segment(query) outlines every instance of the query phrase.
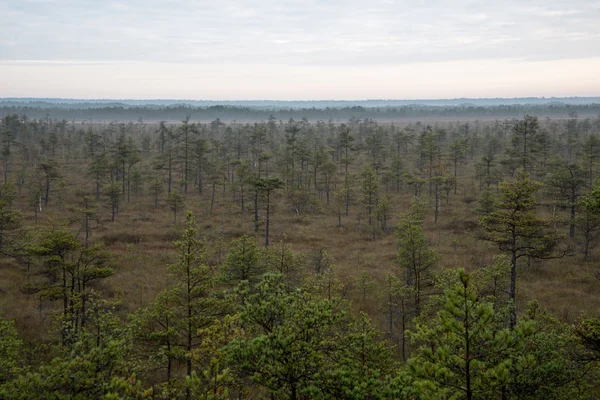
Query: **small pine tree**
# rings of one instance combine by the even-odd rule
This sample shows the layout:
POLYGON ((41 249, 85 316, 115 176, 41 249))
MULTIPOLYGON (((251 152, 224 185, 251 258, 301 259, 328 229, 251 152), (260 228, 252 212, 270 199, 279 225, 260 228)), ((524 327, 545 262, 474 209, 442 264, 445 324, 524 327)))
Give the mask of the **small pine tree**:
POLYGON ((164 183, 162 178, 158 176, 154 176, 151 181, 149 189, 150 193, 152 193, 154 200, 154 209, 158 208, 160 195, 164 192, 164 183))
POLYGON ((584 241, 583 251, 584 255, 584 262, 588 261, 591 250, 596 246, 598 237, 600 234, 600 188, 595 188, 592 192, 582 197, 578 203, 579 213, 575 220, 575 224, 583 237, 584 241))
POLYGON ((422 221, 414 215, 407 215, 400 224, 396 232, 398 247, 396 262, 406 277, 406 286, 414 288, 414 303, 416 315, 419 315, 422 307, 422 299, 427 289, 433 285, 432 274, 432 268, 438 263, 439 258, 435 250, 429 248, 428 240, 423 229, 422 221))
POLYGON ((303 269, 305 266, 304 257, 300 254, 294 253, 289 244, 285 243, 285 240, 281 240, 279 246, 266 248, 262 250, 260 261, 262 265, 261 269, 268 272, 281 274, 285 283, 291 286, 295 286, 301 281, 303 269))
POLYGON ((115 217, 118 213, 119 206, 121 202, 122 198, 121 193, 121 188, 118 182, 113 182, 109 184, 104 188, 104 193, 107 198, 107 202, 111 209, 111 221, 115 222, 115 217))
POLYGON ((392 211, 392 204, 388 196, 381 197, 377 206, 376 211, 377 218, 380 224, 381 228, 384 232, 387 232, 388 228, 387 224, 389 219, 390 219, 390 215, 392 211))
MULTIPOLYGON (((170 290, 171 306, 175 313, 176 328, 181 339, 179 345, 185 350, 183 360, 186 365, 186 376, 191 376, 192 370, 192 351, 197 345, 198 330, 208 326, 214 322, 217 311, 218 301, 210 295, 214 282, 214 269, 205 264, 205 243, 197 238, 197 232, 192 212, 188 211, 186 217, 186 228, 181 239, 174 244, 179 251, 178 262, 169 266, 169 273, 175 284, 170 290)), ((189 386, 186 391, 186 398, 190 398, 189 386)))
POLYGON ((225 277, 228 282, 237 283, 240 281, 256 281, 263 271, 260 261, 260 256, 255 239, 245 235, 232 242, 224 267, 225 277))
POLYGON ((361 175, 361 182, 362 198, 361 200, 367 212, 369 226, 372 224, 373 214, 375 213, 378 201, 379 187, 377 176, 375 171, 372 167, 368 166, 363 171, 361 175))
POLYGON ((533 331, 532 325, 527 323, 518 324, 513 331, 504 328, 498 323, 492 304, 481 301, 470 275, 459 269, 456 273, 458 282, 444 292, 443 307, 428 325, 418 324, 409 337, 420 346, 415 357, 409 360, 409 367, 416 380, 428 383, 422 386, 431 391, 426 398, 463 398, 469 400, 491 398, 500 398, 509 382, 511 362, 509 355, 511 350, 523 346, 521 338, 533 331))
POLYGON ((488 214, 478 217, 483 230, 482 239, 496 243, 501 251, 509 252, 511 258, 510 297, 513 303, 513 310, 511 316, 511 327, 516 326, 516 302, 517 264, 521 258, 544 259, 562 257, 570 252, 569 248, 557 251, 560 236, 550 229, 548 220, 537 217, 534 212, 537 207, 537 202, 534 194, 539 189, 541 185, 530 180, 529 175, 522 168, 514 181, 505 181, 500 183, 499 188, 500 192, 496 210, 488 214))
POLYGON ((492 193, 491 189, 485 188, 481 193, 479 197, 479 203, 477 207, 474 211, 478 214, 483 215, 487 215, 495 210, 496 202, 495 198, 492 193))
POLYGON ((7 320, 0 313, 0 386, 14 377, 20 372, 19 363, 19 357, 22 346, 22 342, 18 337, 13 321, 7 320))
POLYGON ((167 203, 170 209, 173 213, 173 223, 177 225, 177 215, 179 211, 180 211, 184 204, 184 198, 182 194, 177 190, 172 190, 167 197, 167 203))

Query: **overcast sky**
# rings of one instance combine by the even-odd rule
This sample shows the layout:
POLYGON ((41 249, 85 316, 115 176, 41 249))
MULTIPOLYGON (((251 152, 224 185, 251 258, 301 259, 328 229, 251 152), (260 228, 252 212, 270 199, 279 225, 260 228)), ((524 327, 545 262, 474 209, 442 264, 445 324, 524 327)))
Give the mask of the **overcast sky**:
POLYGON ((433 0, 423 1, 357 0, 230 0, 133 0, 111 1, 88 0, 0 0, 0 97, 149 98, 208 99, 346 99, 556 96, 600 96, 600 0, 552 1, 505 0, 501 1, 433 0))

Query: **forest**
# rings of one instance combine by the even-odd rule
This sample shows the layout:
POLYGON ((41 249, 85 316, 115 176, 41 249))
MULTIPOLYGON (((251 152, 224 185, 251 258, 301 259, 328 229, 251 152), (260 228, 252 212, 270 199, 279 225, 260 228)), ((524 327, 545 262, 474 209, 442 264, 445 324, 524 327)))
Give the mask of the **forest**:
POLYGON ((338 124, 352 118, 367 119, 374 119, 378 121, 460 119, 506 119, 521 118, 525 115, 532 115, 540 118, 551 117, 560 119, 575 111, 581 118, 596 117, 600 112, 600 98, 594 97, 576 98, 556 98, 552 102, 534 98, 510 99, 472 99, 413 101, 390 100, 350 101, 236 101, 227 102, 205 101, 170 101, 166 100, 146 101, 125 100, 121 101, 79 101, 68 99, 0 99, 0 115, 19 114, 34 119, 49 119, 88 121, 136 121, 140 119, 147 121, 159 122, 163 120, 173 122, 189 118, 200 121, 209 122, 217 119, 258 122, 267 120, 272 117, 278 120, 298 119, 321 120, 326 121, 332 119, 338 124))
POLYGON ((94 108, 1 105, 0 122, 0 399, 424 399, 600 399, 600 197, 600 105, 546 104, 479 106, 419 106, 264 109, 241 106, 101 106, 94 108))

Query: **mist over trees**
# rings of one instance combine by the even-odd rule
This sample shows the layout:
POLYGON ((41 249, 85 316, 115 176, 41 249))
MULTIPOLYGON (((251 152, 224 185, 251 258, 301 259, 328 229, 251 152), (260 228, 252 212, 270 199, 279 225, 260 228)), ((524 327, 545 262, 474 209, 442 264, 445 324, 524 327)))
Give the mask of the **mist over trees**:
POLYGON ((575 111, 581 116, 597 116, 600 112, 600 98, 565 98, 549 99, 527 98, 525 99, 469 99, 418 101, 385 100, 355 101, 258 102, 254 101, 236 102, 182 101, 167 100, 145 101, 80 101, 53 99, 47 101, 20 99, 0 99, 0 117, 12 114, 26 115, 30 118, 41 119, 46 118, 71 120, 104 121, 118 120, 123 121, 135 121, 139 119, 155 121, 180 121, 189 117, 193 120, 210 121, 218 118, 222 120, 257 121, 266 120, 271 116, 279 120, 295 119, 326 120, 331 119, 344 121, 354 117, 363 119, 368 118, 383 120, 454 118, 522 118, 525 114, 541 117, 563 117, 575 111))

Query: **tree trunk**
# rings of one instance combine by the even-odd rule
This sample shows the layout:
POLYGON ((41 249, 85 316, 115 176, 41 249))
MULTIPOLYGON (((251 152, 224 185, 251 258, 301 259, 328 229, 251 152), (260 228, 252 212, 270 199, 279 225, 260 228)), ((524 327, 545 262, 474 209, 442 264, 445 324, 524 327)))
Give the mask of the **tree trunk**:
POLYGON ((127 203, 130 203, 130 169, 129 167, 127 174, 127 185, 126 183, 127 191, 127 203))
POLYGON ((265 230, 265 247, 269 247, 269 235, 270 215, 270 194, 271 193, 267 192, 266 199, 266 209, 265 230))
POLYGON ((210 210, 209 214, 212 214, 214 204, 215 194, 216 187, 216 183, 213 183, 212 188, 211 203, 210 210))
MULTIPOLYGON (((191 296, 192 288, 191 283, 190 270, 191 266, 187 264, 187 341, 186 346, 187 352, 186 356, 187 360, 187 376, 191 376, 192 370, 192 357, 191 353, 192 349, 192 313, 191 296)), ((186 387, 186 400, 189 400, 191 395, 189 387, 186 387)))
POLYGON ((513 249, 511 259, 511 269, 510 286, 510 290, 509 297, 513 304, 511 309, 510 316, 510 330, 514 329, 516 322, 517 316, 516 311, 517 313, 516 302, 516 291, 517 269, 516 271, 517 263, 517 259, 516 250, 513 249))
POLYGON ((7 183, 8 181, 8 160, 4 160, 3 163, 3 167, 4 183, 7 183))
POLYGON ((577 200, 573 200, 571 204, 570 217, 570 224, 569 235, 572 239, 573 238, 575 234, 575 216, 576 208, 575 201, 577 200))
POLYGON ((169 155, 168 170, 168 194, 172 193, 171 192, 172 184, 172 164, 171 155, 169 155))
POLYGON ((401 300, 401 310, 402 314, 401 321, 402 328, 401 337, 402 358, 405 363, 406 361, 406 317, 404 300, 401 300))
POLYGON ((244 201, 244 185, 242 184, 240 188, 241 194, 240 192, 241 208, 241 212, 244 213, 245 202, 244 201))
POLYGON ((85 218, 85 248, 88 248, 89 238, 89 217, 86 213, 85 218))
POLYGON ((48 204, 49 198, 50 182, 49 179, 46 179, 45 196, 45 204, 44 204, 47 208, 48 204))
POLYGON ((254 231, 257 232, 258 232, 259 228, 259 224, 258 205, 258 191, 255 192, 254 201, 254 231))
POLYGON ((349 214, 349 196, 350 196, 348 188, 346 188, 346 194, 345 211, 345 215, 348 216, 349 214))
POLYGON ((96 175, 96 200, 98 201, 100 198, 100 177, 98 172, 96 175))

